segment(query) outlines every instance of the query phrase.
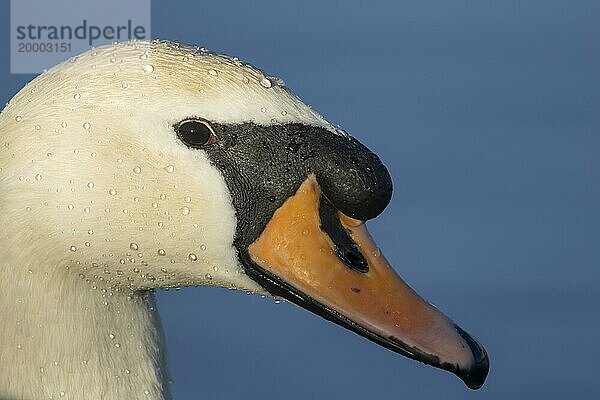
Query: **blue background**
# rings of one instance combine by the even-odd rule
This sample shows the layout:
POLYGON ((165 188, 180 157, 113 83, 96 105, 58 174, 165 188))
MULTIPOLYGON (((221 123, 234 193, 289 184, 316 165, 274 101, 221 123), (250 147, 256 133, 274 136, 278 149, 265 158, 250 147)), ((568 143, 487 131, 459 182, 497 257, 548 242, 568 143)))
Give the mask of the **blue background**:
MULTIPOLYGON (((175 396, 179 399, 205 398, 328 399, 412 398, 531 399, 598 398, 600 315, 598 311, 600 273, 600 1, 498 1, 298 2, 157 1, 153 1, 152 36, 198 44, 237 56, 284 78, 293 90, 330 120, 340 124, 379 154, 390 170, 395 186, 394 198, 385 213, 368 225, 384 252, 407 282, 485 344, 491 357, 491 371, 486 385, 480 392, 470 392, 454 376, 405 359, 294 306, 220 289, 194 288, 157 294, 168 341, 175 396)), ((0 4, 0 101, 7 101, 33 76, 8 74, 8 1, 0 4)))

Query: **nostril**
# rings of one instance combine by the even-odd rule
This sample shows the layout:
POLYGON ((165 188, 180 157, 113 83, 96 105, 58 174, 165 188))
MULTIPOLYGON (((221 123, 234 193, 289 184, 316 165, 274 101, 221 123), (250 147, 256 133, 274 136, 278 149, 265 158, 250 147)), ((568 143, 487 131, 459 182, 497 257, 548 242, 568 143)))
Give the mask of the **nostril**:
POLYGON ((340 248, 336 245, 336 253, 339 258, 343 261, 345 265, 352 269, 362 273, 366 273, 370 270, 367 262, 360 252, 355 248, 340 248))

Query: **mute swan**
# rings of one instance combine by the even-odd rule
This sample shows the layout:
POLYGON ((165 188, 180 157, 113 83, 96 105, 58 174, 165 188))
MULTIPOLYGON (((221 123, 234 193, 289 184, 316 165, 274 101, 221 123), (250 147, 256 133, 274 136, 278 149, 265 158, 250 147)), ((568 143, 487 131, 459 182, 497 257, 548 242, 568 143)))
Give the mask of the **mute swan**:
POLYGON ((86 52, 43 73, 21 90, 0 114, 0 189, 1 193, 0 279, 0 399, 164 399, 170 397, 163 337, 151 289, 195 285, 223 286, 284 298, 405 356, 451 371, 473 389, 482 386, 488 371, 488 355, 479 343, 409 288, 393 271, 370 238, 363 222, 380 214, 391 198, 391 179, 378 157, 303 103, 278 80, 237 59, 165 41, 117 43, 86 52))

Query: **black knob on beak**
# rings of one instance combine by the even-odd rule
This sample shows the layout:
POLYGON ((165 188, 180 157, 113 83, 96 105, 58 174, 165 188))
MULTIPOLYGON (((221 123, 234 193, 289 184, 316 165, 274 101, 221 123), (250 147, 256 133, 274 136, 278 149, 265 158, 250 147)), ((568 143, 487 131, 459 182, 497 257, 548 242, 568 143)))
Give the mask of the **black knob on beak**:
POLYGON ((328 200, 340 211, 353 218, 365 221, 373 218, 379 215, 389 203, 392 193, 392 181, 387 169, 378 157, 356 139, 352 137, 332 134, 327 134, 314 143, 316 157, 311 159, 311 168, 315 172, 317 180, 328 200))

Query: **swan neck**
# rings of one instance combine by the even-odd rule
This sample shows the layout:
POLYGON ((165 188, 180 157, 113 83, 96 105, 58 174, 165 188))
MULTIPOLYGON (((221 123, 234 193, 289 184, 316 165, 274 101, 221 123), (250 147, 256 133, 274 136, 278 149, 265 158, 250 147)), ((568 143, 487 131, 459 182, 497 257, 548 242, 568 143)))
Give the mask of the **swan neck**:
POLYGON ((104 288, 96 282, 99 276, 77 274, 61 266, 48 267, 17 262, 13 264, 0 264, 0 276, 11 278, 0 280, 0 314, 2 318, 0 329, 0 398, 39 399, 138 399, 161 400, 170 398, 163 333, 156 309, 154 294, 150 291, 138 292, 104 288))

